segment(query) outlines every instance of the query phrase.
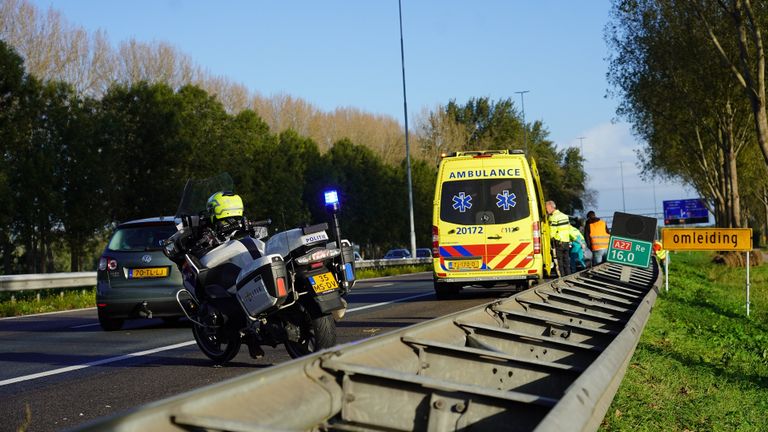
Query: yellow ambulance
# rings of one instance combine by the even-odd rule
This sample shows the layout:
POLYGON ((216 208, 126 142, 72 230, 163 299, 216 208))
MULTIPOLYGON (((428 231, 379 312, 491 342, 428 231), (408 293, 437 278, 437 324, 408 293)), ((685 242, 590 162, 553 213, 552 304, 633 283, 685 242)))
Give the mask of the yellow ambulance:
POLYGON ((465 285, 477 285, 487 287, 512 284, 525 288, 549 274, 552 262, 550 250, 550 233, 541 185, 534 159, 529 164, 522 150, 458 151, 443 158, 439 167, 433 209, 433 271, 435 292, 438 298, 445 298, 458 292, 465 285))

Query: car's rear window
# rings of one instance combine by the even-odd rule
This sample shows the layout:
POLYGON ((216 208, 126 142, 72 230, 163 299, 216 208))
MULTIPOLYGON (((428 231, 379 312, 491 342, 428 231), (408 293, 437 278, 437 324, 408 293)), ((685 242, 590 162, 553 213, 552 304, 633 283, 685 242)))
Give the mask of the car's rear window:
POLYGON ((150 249, 157 249, 161 248, 161 242, 174 234, 177 230, 175 225, 169 224, 158 224, 154 225, 144 225, 128 226, 120 228, 114 233, 107 247, 111 251, 144 251, 150 249))
POLYGON ((442 186, 440 212, 440 219, 446 222, 463 225, 484 225, 509 223, 529 217, 530 213, 527 191, 524 178, 496 178, 490 179, 462 180, 444 182, 442 186))

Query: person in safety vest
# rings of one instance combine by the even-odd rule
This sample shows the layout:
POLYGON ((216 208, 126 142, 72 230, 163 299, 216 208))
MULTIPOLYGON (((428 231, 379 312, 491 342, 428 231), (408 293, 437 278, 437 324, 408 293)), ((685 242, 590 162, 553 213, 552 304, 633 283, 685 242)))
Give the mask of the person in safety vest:
POLYGON ((585 240, 580 230, 572 225, 570 225, 570 230, 569 230, 571 245, 570 254, 570 271, 573 273, 586 268, 584 257, 585 240))
POLYGON ((570 224, 569 217, 565 214, 558 210, 554 201, 547 201, 545 205, 548 216, 549 224, 551 228, 551 234, 553 245, 553 249, 556 255, 557 270, 560 277, 570 274, 570 224))
POLYGON ((665 257, 666 259, 667 252, 663 247, 662 243, 660 241, 656 240, 653 245, 653 250, 656 256, 659 261, 664 261, 665 257))
POLYGON ((609 244, 610 233, 604 221, 596 217, 594 211, 589 211, 587 214, 587 220, 585 224, 585 230, 584 235, 587 245, 592 252, 592 265, 596 265, 605 262, 609 244))

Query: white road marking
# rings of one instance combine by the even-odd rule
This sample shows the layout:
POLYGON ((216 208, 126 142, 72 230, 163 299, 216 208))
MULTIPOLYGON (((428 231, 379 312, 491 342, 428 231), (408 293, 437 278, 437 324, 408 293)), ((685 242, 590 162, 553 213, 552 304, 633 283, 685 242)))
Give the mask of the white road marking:
POLYGON ((25 315, 0 318, 0 320, 5 320, 25 318, 32 317, 42 316, 56 314, 74 312, 80 311, 93 310, 97 307, 91 307, 89 308, 73 309, 69 310, 61 311, 50 312, 34 314, 25 315))
MULTIPOLYGON (((86 363, 23 376, 8 379, 0 381, 0 387, 20 382, 32 380, 45 377, 74 371, 86 368, 120 361, 136 357, 139 357, 192 345, 196 343, 195 341, 189 341, 171 345, 109 358, 86 363)), ((414 299, 433 295, 432 291, 402 298, 386 302, 379 303, 348 309, 347 312, 354 312, 373 308, 414 299)), ((98 323, 78 326, 72 328, 98 325, 98 323)))
POLYGON ((137 357, 144 356, 160 352, 183 347, 195 344, 195 341, 189 341, 176 344, 138 352, 104 359, 86 363, 52 370, 13 378, 0 381, 0 387, 16 383, 68 372, 86 368, 115 362, 137 357))
POLYGON ((435 293, 429 292, 402 298, 395 300, 387 302, 372 304, 364 306, 348 309, 347 312, 354 312, 367 309, 391 304, 408 300, 418 298, 429 296, 435 293))
POLYGON ((384 283, 382 284, 377 284, 372 286, 373 288, 389 286, 394 285, 394 283, 384 283))
POLYGON ((69 329, 76 329, 88 327, 98 326, 101 324, 97 323, 93 323, 89 324, 80 325, 69 327, 69 329))

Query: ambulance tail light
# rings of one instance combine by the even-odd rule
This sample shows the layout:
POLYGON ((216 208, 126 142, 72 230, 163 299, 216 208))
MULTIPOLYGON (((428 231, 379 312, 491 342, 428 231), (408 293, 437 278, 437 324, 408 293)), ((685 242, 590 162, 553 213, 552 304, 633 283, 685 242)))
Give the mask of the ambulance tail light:
POLYGON ((541 235, 540 226, 538 221, 533 221, 533 240, 534 254, 541 254, 541 235))
POLYGON ((432 226, 432 250, 433 258, 439 258, 439 230, 437 226, 432 226))

